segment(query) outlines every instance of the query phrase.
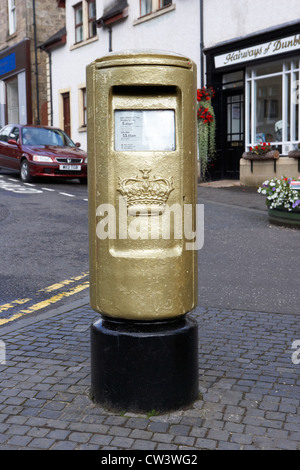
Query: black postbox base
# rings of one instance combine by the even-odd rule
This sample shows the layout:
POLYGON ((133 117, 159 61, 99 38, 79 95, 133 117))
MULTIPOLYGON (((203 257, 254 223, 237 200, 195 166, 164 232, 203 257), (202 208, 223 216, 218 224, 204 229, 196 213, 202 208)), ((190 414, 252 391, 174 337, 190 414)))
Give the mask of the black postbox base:
POLYGON ((140 412, 162 412, 176 410, 191 404, 198 398, 198 329, 196 321, 187 314, 172 320, 147 322, 137 321, 131 321, 102 317, 91 326, 91 395, 94 402, 112 410, 140 412))

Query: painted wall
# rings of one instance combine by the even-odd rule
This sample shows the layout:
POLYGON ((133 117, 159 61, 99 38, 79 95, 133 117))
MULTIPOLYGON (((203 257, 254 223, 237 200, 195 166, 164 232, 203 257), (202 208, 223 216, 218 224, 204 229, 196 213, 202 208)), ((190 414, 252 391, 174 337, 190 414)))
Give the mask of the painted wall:
MULTIPOLYGON (((128 18, 112 27, 112 44, 113 52, 134 49, 152 49, 174 52, 184 55, 195 61, 198 67, 200 62, 199 44, 200 40, 200 13, 199 0, 178 0, 174 1, 175 8, 163 14, 153 17, 147 21, 139 19, 139 0, 129 0, 128 18)), ((75 41, 74 28, 74 16, 73 5, 77 4, 79 0, 67 0, 66 5, 66 15, 67 41, 66 45, 52 51, 53 108, 53 125, 61 126, 59 103, 59 93, 63 90, 69 90, 71 99, 71 115, 72 119, 71 126, 71 136, 74 141, 79 142, 84 150, 87 146, 87 137, 86 132, 79 132, 78 87, 86 83, 86 66, 97 58, 109 54, 109 36, 108 29, 98 28, 98 39, 80 46, 74 46, 75 41)), ((103 16, 103 0, 97 0, 97 19, 103 16)))
MULTIPOLYGON (((134 49, 153 49, 174 52, 187 56, 196 62, 198 70, 198 87, 200 82, 200 0, 174 0, 172 9, 166 13, 146 18, 139 18, 139 0, 129 0, 128 18, 112 27, 112 46, 113 52, 134 49)), ((263 0, 207 0, 203 0, 204 16, 204 47, 210 47, 221 42, 232 40, 269 28, 293 21, 300 17, 300 0, 263 0)), ((53 108, 54 125, 61 125, 59 105, 59 92, 66 90, 70 91, 72 120, 71 124, 73 141, 81 142, 83 148, 86 149, 86 132, 79 132, 79 111, 78 88, 86 83, 86 66, 97 58, 109 53, 109 29, 97 28, 98 39, 81 45, 74 46, 75 41, 74 24, 74 11, 73 6, 77 4, 79 0, 67 0, 66 7, 67 44, 57 49, 52 52, 53 108)), ((97 19, 103 16, 103 8, 113 3, 111 0, 97 0, 97 19)))
POLYGON ((204 47, 211 47, 218 43, 233 39, 240 38, 252 33, 297 20, 300 16, 300 4, 299 0, 222 0, 203 0, 205 21, 204 26, 204 47))

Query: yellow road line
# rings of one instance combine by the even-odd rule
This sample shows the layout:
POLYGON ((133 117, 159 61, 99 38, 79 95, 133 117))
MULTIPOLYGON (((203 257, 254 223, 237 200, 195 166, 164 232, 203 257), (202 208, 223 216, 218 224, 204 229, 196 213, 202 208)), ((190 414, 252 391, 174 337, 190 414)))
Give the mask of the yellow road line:
POLYGON ((20 299, 13 301, 10 303, 4 304, 0 306, 0 313, 4 311, 11 309, 9 308, 13 308, 17 305, 21 305, 26 303, 30 301, 32 299, 28 298, 25 298, 27 299, 20 299))
POLYGON ((39 302, 17 313, 8 319, 0 319, 0 326, 7 323, 15 320, 21 317, 26 314, 35 312, 57 302, 63 298, 67 298, 89 287, 89 281, 82 284, 72 288, 71 290, 61 293, 48 299, 44 301, 39 302))
POLYGON ((37 292, 44 292, 49 293, 59 289, 65 286, 74 282, 82 279, 88 276, 89 275, 88 271, 87 273, 83 273, 80 275, 60 282, 47 287, 40 290, 37 292))
MULTIPOLYGON (((89 275, 89 272, 85 272, 78 276, 75 276, 71 278, 49 286, 45 288, 39 290, 38 293, 42 292, 43 293, 50 293, 56 290, 60 289, 65 286, 71 284, 75 282, 83 279, 89 275)), ((33 299, 29 298, 24 298, 26 299, 19 299, 12 301, 9 303, 0 305, 0 313, 16 307, 18 305, 22 305, 31 301, 33 299)))

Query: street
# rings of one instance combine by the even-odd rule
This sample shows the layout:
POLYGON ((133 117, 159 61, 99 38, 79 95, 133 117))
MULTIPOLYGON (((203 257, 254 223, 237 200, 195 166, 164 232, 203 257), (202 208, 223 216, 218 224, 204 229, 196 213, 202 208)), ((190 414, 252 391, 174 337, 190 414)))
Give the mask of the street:
POLYGON ((205 233, 204 246, 199 252, 199 305, 191 314, 197 322, 199 339, 199 399, 189 407, 163 414, 156 409, 146 414, 133 413, 129 410, 114 411, 93 403, 90 395, 91 369, 90 326, 100 316, 91 309, 88 299, 87 189, 76 182, 36 182, 34 186, 22 185, 16 177, 0 173, 1 286, 0 334, 1 409, 0 450, 7 450, 111 450, 183 451, 187 453, 205 449, 234 450, 299 449, 299 303, 297 266, 299 262, 299 231, 269 224, 264 199, 254 189, 238 187, 220 188, 198 185, 198 203, 205 205, 205 233))
MULTIPOLYGON (((17 175, 6 169, 0 172, 0 219, 1 241, 0 252, 1 258, 0 325, 28 316, 37 314, 89 295, 88 236, 88 213, 87 186, 79 184, 78 180, 37 180, 32 184, 22 183, 17 175)), ((198 204, 204 204, 205 222, 204 246, 199 252, 198 303, 199 307, 238 309, 255 311, 299 314, 298 276, 296 267, 299 262, 299 230, 269 225, 264 197, 258 194, 255 189, 238 187, 216 188, 200 185, 198 189, 198 204)))
POLYGON ((299 303, 299 274, 297 268, 300 261, 300 253, 299 246, 300 232, 296 229, 272 225, 269 223, 265 197, 257 193, 255 188, 232 187, 222 188, 214 188, 205 185, 198 187, 198 203, 203 203, 205 207, 205 230, 204 247, 199 253, 199 278, 198 282, 199 296, 198 306, 247 310, 257 312, 264 312, 300 314, 299 303))
POLYGON ((3 169, 0 173, 0 221, 1 239, 0 254, 1 258, 0 279, 1 283, 0 300, 0 324, 28 315, 42 311, 66 300, 75 299, 88 294, 88 247, 87 186, 82 184, 77 180, 36 180, 31 184, 22 183, 17 174, 3 169))

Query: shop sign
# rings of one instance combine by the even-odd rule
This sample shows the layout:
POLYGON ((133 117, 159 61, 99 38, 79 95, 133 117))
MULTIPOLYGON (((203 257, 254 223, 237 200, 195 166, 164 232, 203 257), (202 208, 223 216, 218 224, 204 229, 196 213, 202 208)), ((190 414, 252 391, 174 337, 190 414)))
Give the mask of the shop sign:
POLYGON ((10 72, 16 68, 16 62, 15 53, 12 53, 1 59, 0 60, 0 76, 10 72))
POLYGON ((300 49, 300 34, 279 39, 247 48, 241 49, 231 52, 215 56, 215 67, 217 68, 224 67, 241 63, 255 60, 276 55, 281 53, 294 51, 300 49))

